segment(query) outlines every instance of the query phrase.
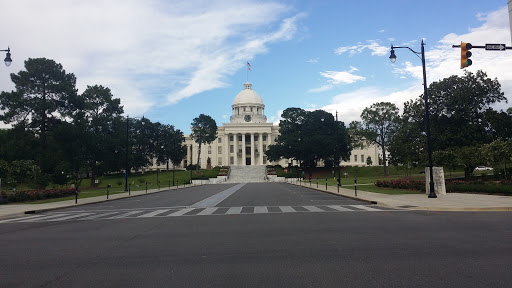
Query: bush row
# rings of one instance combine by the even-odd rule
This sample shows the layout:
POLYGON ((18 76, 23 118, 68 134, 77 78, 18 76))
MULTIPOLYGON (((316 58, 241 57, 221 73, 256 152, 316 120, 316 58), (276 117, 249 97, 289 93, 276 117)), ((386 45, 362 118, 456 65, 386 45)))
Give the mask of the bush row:
POLYGON ((408 179, 396 179, 394 180, 377 180, 375 184, 378 187, 397 189, 405 189, 414 190, 425 191, 425 181, 412 180, 408 179))
POLYGON ((7 198, 8 202, 21 202, 39 200, 63 197, 75 195, 75 188, 67 188, 65 189, 57 189, 39 190, 21 191, 17 191, 13 193, 8 193, 7 198))

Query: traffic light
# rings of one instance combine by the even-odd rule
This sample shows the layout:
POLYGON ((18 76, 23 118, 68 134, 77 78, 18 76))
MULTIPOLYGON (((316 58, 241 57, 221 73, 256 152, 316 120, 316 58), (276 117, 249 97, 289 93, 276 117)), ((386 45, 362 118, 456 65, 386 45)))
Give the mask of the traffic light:
POLYGON ((472 61, 470 58, 472 55, 472 53, 468 50, 472 49, 472 45, 469 43, 467 43, 461 42, 461 64, 460 68, 462 69, 464 68, 472 65, 472 61))

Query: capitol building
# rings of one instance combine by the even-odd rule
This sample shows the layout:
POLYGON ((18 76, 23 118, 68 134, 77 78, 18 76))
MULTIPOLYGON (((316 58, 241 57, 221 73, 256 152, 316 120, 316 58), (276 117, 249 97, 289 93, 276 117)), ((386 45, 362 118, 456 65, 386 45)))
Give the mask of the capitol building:
MULTIPOLYGON (((208 157, 212 166, 267 165, 272 165, 279 164, 282 166, 287 166, 291 163, 289 159, 283 159, 277 163, 270 163, 267 159, 265 153, 269 146, 275 143, 276 139, 279 134, 279 127, 267 122, 267 118, 265 115, 265 106, 262 99, 259 94, 254 91, 251 83, 246 82, 242 91, 237 94, 232 104, 231 109, 230 123, 223 123, 222 126, 218 126, 217 137, 212 143, 201 146, 200 167, 207 168, 208 157)), ((353 148, 349 161, 342 161, 339 165, 346 166, 368 166, 367 162, 368 156, 372 161, 371 166, 375 166, 379 165, 379 149, 374 145, 353 148)), ((185 142, 184 144, 187 148, 187 155, 179 166, 183 168, 191 164, 197 164, 198 145, 189 135, 185 135, 185 142)))

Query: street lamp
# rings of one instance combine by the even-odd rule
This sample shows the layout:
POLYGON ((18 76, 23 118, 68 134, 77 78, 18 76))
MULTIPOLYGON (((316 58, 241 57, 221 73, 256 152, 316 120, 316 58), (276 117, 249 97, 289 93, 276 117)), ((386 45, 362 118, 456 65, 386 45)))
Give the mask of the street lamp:
POLYGON ((10 66, 12 62, 10 50, 10 48, 9 46, 7 50, 0 50, 0 51, 7 52, 6 54, 6 58, 4 60, 5 65, 8 67, 10 66))
POLYGON ((427 91, 426 74, 425 59, 424 46, 424 42, 422 39, 421 46, 421 52, 417 52, 408 47, 399 47, 391 45, 391 53, 389 58, 392 63, 395 63, 396 59, 397 58, 393 49, 404 48, 408 49, 421 59, 422 62, 423 74, 424 100, 425 104, 425 119, 426 125, 427 143, 429 171, 429 193, 428 198, 437 198, 434 189, 433 172, 432 155, 430 125, 429 105, 427 91))

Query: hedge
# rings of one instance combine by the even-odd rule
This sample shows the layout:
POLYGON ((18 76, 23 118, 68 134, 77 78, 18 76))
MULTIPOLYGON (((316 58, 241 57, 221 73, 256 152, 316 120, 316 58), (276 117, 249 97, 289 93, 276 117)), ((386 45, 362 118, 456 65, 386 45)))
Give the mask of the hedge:
POLYGON ((21 191, 17 191, 13 193, 8 193, 7 198, 8 202, 21 202, 39 200, 62 197, 71 196, 75 195, 75 188, 67 188, 65 189, 57 189, 39 190, 21 191))

